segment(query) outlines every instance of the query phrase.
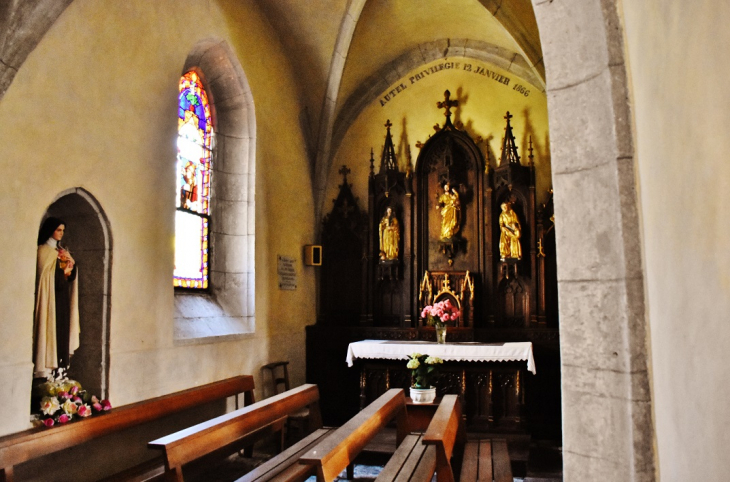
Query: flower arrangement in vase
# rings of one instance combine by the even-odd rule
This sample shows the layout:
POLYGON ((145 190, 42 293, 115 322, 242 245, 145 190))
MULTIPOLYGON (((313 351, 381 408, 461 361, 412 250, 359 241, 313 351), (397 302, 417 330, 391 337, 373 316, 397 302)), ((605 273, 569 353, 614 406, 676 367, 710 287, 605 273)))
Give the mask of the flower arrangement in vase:
POLYGON ((432 403, 436 395, 436 389, 432 384, 439 375, 440 366, 444 361, 440 358, 418 353, 412 353, 408 358, 407 368, 411 370, 411 379, 410 396, 414 403, 432 403))
POLYGON ((64 424, 76 419, 85 418, 111 410, 112 406, 109 400, 101 400, 82 389, 80 383, 67 377, 64 368, 59 368, 55 375, 50 375, 45 382, 34 388, 34 403, 37 407, 32 417, 32 421, 36 425, 51 427, 57 424, 64 424))
POLYGON ((423 308, 421 315, 426 321, 426 325, 435 327, 437 343, 441 344, 445 343, 446 332, 446 328, 448 321, 457 321, 461 313, 457 307, 453 305, 449 299, 429 305, 423 308))

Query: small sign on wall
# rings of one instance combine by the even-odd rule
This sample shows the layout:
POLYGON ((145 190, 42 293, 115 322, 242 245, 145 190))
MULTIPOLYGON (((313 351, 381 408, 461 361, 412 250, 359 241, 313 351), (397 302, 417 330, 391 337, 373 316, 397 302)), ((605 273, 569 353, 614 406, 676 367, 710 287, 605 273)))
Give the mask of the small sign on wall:
POLYGON ((280 255, 277 255, 277 270, 279 281, 279 290, 296 290, 296 272, 295 265, 296 259, 292 257, 280 255))

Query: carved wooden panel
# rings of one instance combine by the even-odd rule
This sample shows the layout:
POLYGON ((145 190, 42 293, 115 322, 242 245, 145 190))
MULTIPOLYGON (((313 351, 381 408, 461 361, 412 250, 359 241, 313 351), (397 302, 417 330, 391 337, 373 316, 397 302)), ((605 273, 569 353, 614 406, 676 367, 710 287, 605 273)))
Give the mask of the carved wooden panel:
POLYGON ((327 324, 336 322, 354 325, 358 323, 362 310, 362 295, 363 287, 362 264, 363 241, 366 225, 366 219, 359 209, 357 200, 353 195, 347 179, 348 169, 344 166, 340 171, 343 176, 343 182, 340 186, 340 191, 332 210, 323 221, 322 240, 323 251, 320 284, 320 322, 327 324))
MULTIPOLYGON (((455 394, 462 396, 465 417, 469 429, 478 431, 489 430, 520 431, 523 427, 522 408, 523 402, 521 381, 524 363, 490 362, 445 362, 442 368, 440 377, 435 381, 438 395, 455 394)), ((361 369, 361 408, 374 400, 389 388, 402 388, 407 391, 411 384, 410 372, 405 366, 405 361, 399 363, 392 360, 366 360, 355 364, 361 369)))

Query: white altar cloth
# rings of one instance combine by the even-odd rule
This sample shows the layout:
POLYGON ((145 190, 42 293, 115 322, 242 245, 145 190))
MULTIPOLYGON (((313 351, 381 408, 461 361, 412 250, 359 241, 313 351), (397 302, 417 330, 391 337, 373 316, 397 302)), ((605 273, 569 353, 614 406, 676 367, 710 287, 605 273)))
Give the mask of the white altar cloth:
POLYGON ((493 343, 485 343, 469 342, 438 344, 433 342, 417 341, 406 342, 389 340, 365 340, 349 344, 346 359, 348 366, 352 366, 355 359, 399 359, 406 360, 410 354, 419 353, 441 358, 445 361, 526 361, 528 370, 536 375, 536 371, 531 342, 493 343))

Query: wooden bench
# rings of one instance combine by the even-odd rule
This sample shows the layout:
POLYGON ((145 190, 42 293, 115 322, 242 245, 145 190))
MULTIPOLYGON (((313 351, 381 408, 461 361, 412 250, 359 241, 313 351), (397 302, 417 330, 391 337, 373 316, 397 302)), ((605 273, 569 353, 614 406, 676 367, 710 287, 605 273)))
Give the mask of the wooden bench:
MULTIPOLYGON (((33 459, 78 445, 96 438, 159 419, 165 416, 217 400, 244 393, 245 404, 254 403, 254 381, 252 376, 243 375, 148 400, 116 408, 107 413, 64 425, 47 428, 36 428, 0 438, 0 481, 9 482, 14 480, 13 474, 15 466, 33 459)), ((159 473, 162 469, 162 463, 158 460, 159 473)), ((144 464, 151 467, 150 462, 144 464)))
POLYGON ((456 472, 452 467, 452 457, 460 467, 460 482, 474 482, 481 480, 500 482, 513 482, 506 441, 502 439, 466 440, 461 404, 457 395, 446 395, 442 400, 424 435, 410 434, 399 447, 376 479, 377 482, 430 482, 435 472, 439 482, 454 482, 456 472))
POLYGON ((390 389, 347 422, 311 449, 300 458, 299 463, 311 467, 316 475, 319 482, 329 482, 335 479, 342 471, 353 463, 355 458, 370 441, 389 423, 395 418, 396 424, 396 444, 400 446, 409 432, 405 395, 402 389, 390 389))
POLYGON ((453 482, 454 476, 451 464, 451 458, 455 448, 463 446, 465 439, 465 430, 462 418, 461 404, 456 394, 444 396, 424 434, 410 434, 398 448, 377 478, 377 482, 396 481, 430 481, 434 473, 438 473, 438 482, 453 482))
MULTIPOLYGON (((288 414, 295 413, 303 408, 309 408, 311 417, 310 426, 316 429, 322 428, 321 416, 319 410, 319 393, 316 385, 307 384, 188 428, 148 443, 150 448, 164 451, 166 480, 183 481, 183 466, 215 452, 220 452, 235 445, 240 446, 248 445, 268 435, 281 431, 286 421, 288 414)), ((278 458, 292 449, 277 456, 278 458)))
POLYGON ((494 482, 512 482, 513 479, 509 456, 505 439, 481 439, 477 440, 468 440, 465 446, 461 469, 460 481, 465 482, 471 482, 479 480, 494 480, 494 482))
POLYGON ((369 405, 339 429, 320 429, 296 445, 240 478, 235 482, 262 482, 274 480, 278 482, 300 482, 312 475, 316 475, 319 481, 331 481, 353 462, 354 458, 376 434, 392 420, 396 419, 397 441, 401 441, 408 431, 405 399, 402 389, 391 389, 369 405))

